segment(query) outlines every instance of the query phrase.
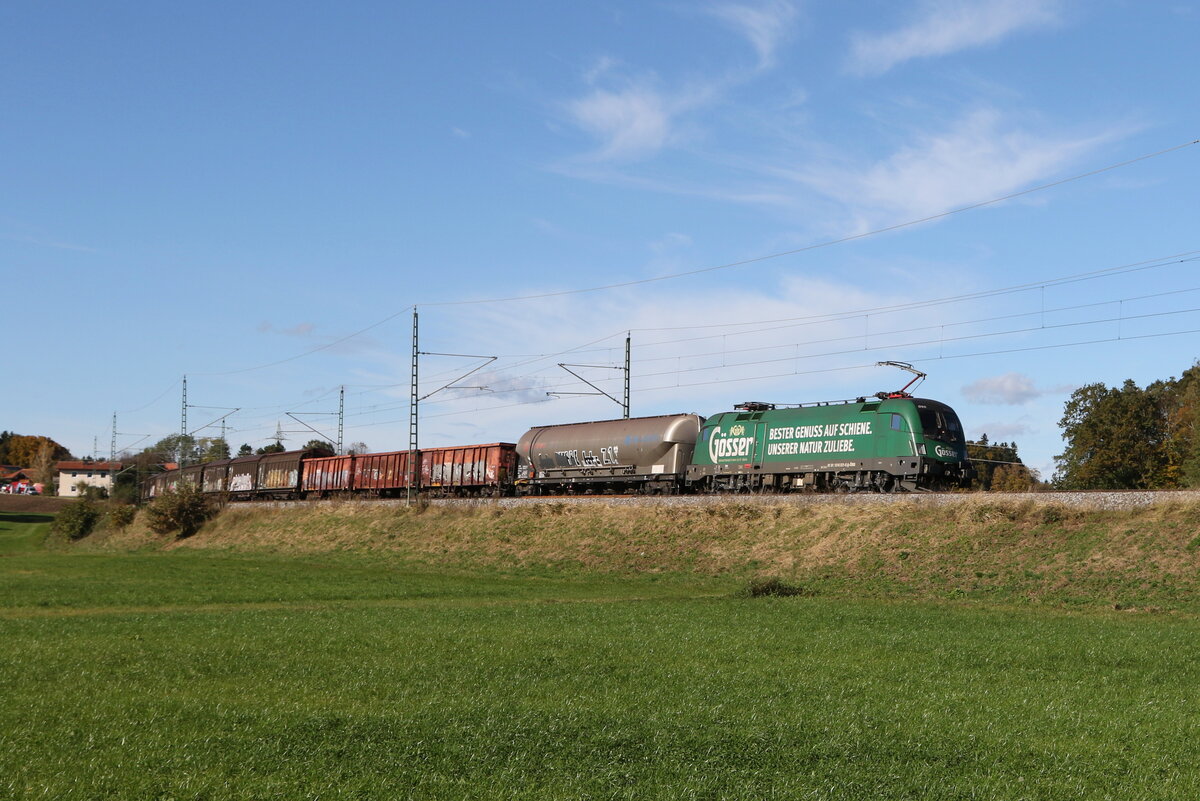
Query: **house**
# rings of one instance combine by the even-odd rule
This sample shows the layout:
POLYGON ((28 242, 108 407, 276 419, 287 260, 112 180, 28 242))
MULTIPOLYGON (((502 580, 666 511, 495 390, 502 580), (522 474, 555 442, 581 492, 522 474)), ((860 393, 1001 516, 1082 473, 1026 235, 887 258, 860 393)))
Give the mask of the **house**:
POLYGON ((101 461, 64 461, 56 463, 58 494, 63 497, 77 497, 81 494, 78 488, 80 483, 101 488, 108 492, 112 491, 114 475, 122 469, 122 463, 101 461))
POLYGON ((0 492, 24 494, 28 492, 33 483, 32 478, 32 471, 11 465, 0 465, 0 492))

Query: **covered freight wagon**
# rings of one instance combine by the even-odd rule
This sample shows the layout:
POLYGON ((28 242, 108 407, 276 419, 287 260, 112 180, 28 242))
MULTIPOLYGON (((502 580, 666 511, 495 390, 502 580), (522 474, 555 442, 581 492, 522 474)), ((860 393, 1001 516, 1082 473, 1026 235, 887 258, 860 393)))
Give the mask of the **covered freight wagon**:
POLYGON ((178 484, 180 472, 177 468, 152 475, 143 482, 142 495, 144 500, 150 500, 174 489, 178 484))
POLYGON ((320 456, 327 456, 331 452, 327 450, 306 449, 291 451, 263 454, 258 464, 256 485, 254 489, 254 496, 281 499, 301 497, 301 487, 302 465, 305 461, 320 456))
POLYGON ((528 494, 543 494, 555 492, 628 492, 672 493, 681 489, 704 418, 694 414, 678 414, 539 427, 530 430, 517 442, 518 466, 518 491, 528 494))
POLYGON ((178 471, 179 476, 178 481, 189 483, 196 487, 201 487, 203 483, 204 464, 196 464, 181 468, 178 471))
POLYGON ((224 493, 227 489, 230 458, 207 463, 203 465, 203 474, 201 486, 203 492, 207 494, 215 494, 224 493))
POLYGON ((248 499, 252 497, 257 485, 259 460, 263 459, 261 455, 250 455, 232 459, 228 465, 227 482, 227 489, 232 499, 248 499))

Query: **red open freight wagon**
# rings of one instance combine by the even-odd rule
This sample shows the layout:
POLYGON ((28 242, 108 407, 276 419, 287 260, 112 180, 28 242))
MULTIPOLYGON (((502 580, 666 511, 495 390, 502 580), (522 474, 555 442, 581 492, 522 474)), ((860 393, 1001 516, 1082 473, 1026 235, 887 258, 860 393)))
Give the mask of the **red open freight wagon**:
MULTIPOLYGON (((513 443, 492 444, 423 449, 419 451, 419 492, 437 496, 499 496, 511 493, 516 470, 516 451, 513 443)), ((408 491, 411 474, 408 451, 380 453, 306 460, 303 487, 306 494, 330 495, 342 492, 351 492, 384 497, 401 495, 408 491)))

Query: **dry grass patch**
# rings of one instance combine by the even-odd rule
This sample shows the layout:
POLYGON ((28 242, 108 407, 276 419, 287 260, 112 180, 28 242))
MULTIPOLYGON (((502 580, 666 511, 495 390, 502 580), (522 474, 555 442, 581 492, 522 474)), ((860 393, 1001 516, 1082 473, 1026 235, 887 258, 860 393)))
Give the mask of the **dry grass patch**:
MULTIPOLYGON (((903 503, 884 505, 756 505, 735 502, 702 506, 624 506, 532 504, 522 506, 412 507, 353 502, 275 508, 261 505, 231 505, 190 539, 163 546, 308 553, 338 551, 381 552, 402 563, 441 569, 545 573, 726 575, 749 578, 772 576, 826 593, 881 596, 959 597, 978 596, 1033 600, 1079 596, 1135 605, 1151 596, 1179 601, 1200 588, 1200 504, 1178 504, 1119 512, 1076 509, 1021 500, 972 499, 961 504, 934 507, 903 503)), ((137 522, 124 532, 107 534, 107 547, 144 547, 155 542, 137 522)))

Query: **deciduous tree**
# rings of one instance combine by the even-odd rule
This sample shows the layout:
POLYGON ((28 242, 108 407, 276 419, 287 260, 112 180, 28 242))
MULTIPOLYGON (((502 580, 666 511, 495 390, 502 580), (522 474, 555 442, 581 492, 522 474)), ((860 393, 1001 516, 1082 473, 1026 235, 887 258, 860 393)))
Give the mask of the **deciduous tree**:
POLYGON ((1119 389, 1111 389, 1102 384, 1090 384, 1075 391, 1065 405, 1063 418, 1059 421, 1067 447, 1056 459, 1060 467, 1055 482, 1065 489, 1143 489, 1171 486, 1167 455, 1165 420, 1160 408, 1163 394, 1161 386, 1153 391, 1142 390, 1130 379, 1119 389))
POLYGON ((201 438, 198 444, 201 451, 201 459, 205 462, 221 460, 230 458, 230 449, 227 441, 222 437, 215 437, 213 438, 201 438))
POLYGON ((42 483, 45 494, 55 494, 56 465, 59 460, 56 456, 56 451, 51 442, 47 440, 40 448, 31 465, 32 478, 35 483, 42 483))
POLYGON ((7 442, 7 463, 23 467, 32 466, 44 447, 50 447, 51 459, 56 461, 70 458, 71 454, 66 448, 48 437, 42 436, 20 435, 12 435, 7 442))

